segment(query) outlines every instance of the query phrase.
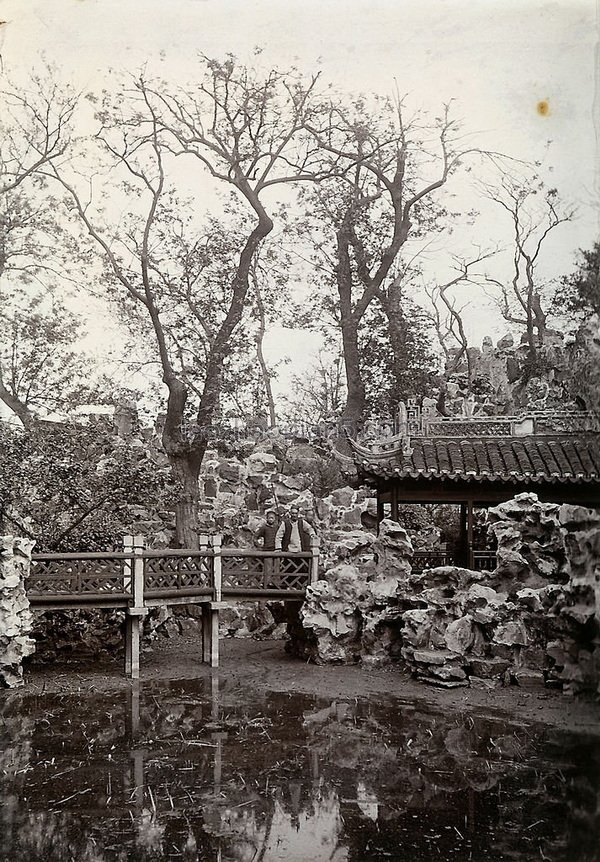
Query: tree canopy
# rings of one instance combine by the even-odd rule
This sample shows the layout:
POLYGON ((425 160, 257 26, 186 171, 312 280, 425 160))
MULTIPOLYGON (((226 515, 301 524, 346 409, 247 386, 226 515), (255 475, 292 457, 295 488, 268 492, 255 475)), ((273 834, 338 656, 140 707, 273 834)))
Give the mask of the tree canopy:
POLYGON ((168 472, 160 455, 152 446, 126 442, 115 435, 110 424, 101 421, 87 427, 72 423, 37 423, 27 431, 17 431, 0 423, 0 525, 5 532, 25 535, 36 540, 36 551, 110 549, 125 534, 131 532, 136 520, 155 521, 155 530, 161 529, 161 520, 156 513, 172 504, 168 472))
MULTIPOLYGON (((0 312, 4 338, 0 351, 0 397, 30 430, 41 413, 91 397, 108 399, 109 381, 101 394, 90 385, 91 371, 77 353, 79 322, 60 299, 59 283, 103 298, 133 349, 136 361, 156 370, 164 397, 162 442, 174 480, 179 545, 192 547, 197 543, 198 477, 213 426, 228 407, 248 413, 265 411, 269 426, 278 422, 272 383, 274 372, 263 351, 266 330, 279 314, 292 326, 325 327, 339 362, 322 359, 306 381, 296 374, 296 386, 314 411, 355 423, 368 416, 395 413, 401 400, 426 394, 440 357, 432 342, 436 331, 444 354, 468 358, 466 332, 453 289, 474 284, 473 269, 489 257, 481 242, 470 260, 452 254, 452 225, 472 220, 472 211, 454 212, 452 196, 480 163, 501 168, 500 186, 483 185, 484 194, 503 210, 513 230, 512 272, 486 279, 495 286, 505 320, 524 330, 533 351, 547 330, 548 301, 536 267, 553 231, 572 216, 554 188, 517 182, 506 169, 506 157, 467 143, 449 105, 436 114, 412 112, 403 99, 338 94, 322 86, 318 75, 306 76, 295 70, 246 66, 231 55, 219 60, 201 55, 193 82, 181 85, 153 78, 142 70, 117 88, 79 98, 49 78, 5 94, 9 109, 0 126, 0 286, 10 296, 0 312), (426 278, 424 261, 444 245, 443 255, 460 262, 456 279, 426 278), (428 294, 433 308, 423 310, 428 294)), ((598 246, 584 258, 579 274, 563 281, 564 309, 596 308, 598 246)))

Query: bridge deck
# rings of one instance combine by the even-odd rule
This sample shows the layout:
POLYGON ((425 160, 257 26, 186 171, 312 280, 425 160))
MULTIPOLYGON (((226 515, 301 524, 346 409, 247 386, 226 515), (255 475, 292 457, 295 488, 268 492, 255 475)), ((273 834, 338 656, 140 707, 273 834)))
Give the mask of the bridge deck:
POLYGON ((218 666, 218 612, 229 601, 302 601, 308 585, 318 578, 319 549, 317 539, 309 552, 295 553, 221 547, 221 537, 213 536, 202 543, 199 549, 152 551, 144 550, 142 537, 127 537, 124 552, 56 553, 34 555, 25 587, 32 608, 45 611, 93 608, 124 610, 126 615, 125 638, 125 669, 134 679, 139 676, 140 621, 150 608, 163 605, 198 604, 202 606, 203 660, 214 666, 218 666))
MULTIPOLYGON (((316 539, 310 552, 296 553, 222 547, 220 536, 205 537, 198 550, 144 550, 142 537, 126 537, 125 549, 121 552, 59 553, 34 555, 26 589, 31 606, 39 610, 62 610, 92 608, 125 610, 126 672, 139 677, 140 620, 150 608, 165 605, 197 604, 202 607, 203 637, 203 660, 218 666, 218 612, 228 601, 303 601, 308 585, 318 579, 319 549, 316 539)), ((417 570, 454 563, 448 554, 435 551, 416 551, 412 567, 417 570)), ((472 555, 472 568, 493 568, 494 555, 490 552, 478 552, 472 555)))

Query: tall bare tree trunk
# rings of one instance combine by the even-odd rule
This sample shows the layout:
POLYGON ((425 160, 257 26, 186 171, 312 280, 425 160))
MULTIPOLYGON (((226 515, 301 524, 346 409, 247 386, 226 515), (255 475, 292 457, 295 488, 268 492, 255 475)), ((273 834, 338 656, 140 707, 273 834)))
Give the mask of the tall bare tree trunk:
POLYGON ((199 512, 199 476, 202 457, 198 451, 187 455, 169 456, 173 476, 177 486, 177 500, 175 506, 176 530, 176 542, 178 547, 185 548, 197 549, 199 545, 198 516, 199 512))
POLYGON ((358 342, 358 328, 359 322, 353 309, 352 296, 352 270, 349 251, 350 243, 349 232, 345 220, 344 224, 337 232, 337 251, 338 261, 336 273, 339 301, 341 330, 347 390, 347 400, 342 416, 342 423, 349 425, 355 424, 362 420, 366 404, 365 386, 363 381, 358 342))
POLYGON ((260 369, 269 412, 269 427, 274 429, 277 423, 274 398, 271 383, 271 379, 267 365, 264 357, 263 348, 264 338, 266 330, 266 317, 264 304, 256 275, 253 279, 259 317, 259 330, 256 336, 256 345, 257 357, 260 369))
POLYGON ((25 429, 31 428, 35 422, 35 417, 30 410, 28 406, 12 393, 5 387, 0 371, 0 399, 21 421, 25 429))
POLYGON ((357 326, 351 314, 345 320, 342 316, 342 338, 347 388, 347 399, 342 415, 342 422, 349 425, 356 424, 362 420, 365 411, 366 397, 360 362, 360 354, 358 344, 358 337, 357 326))
POLYGON ((392 371, 396 395, 398 401, 406 400, 406 385, 405 376, 407 369, 407 346, 408 324, 396 292, 390 289, 388 300, 384 305, 384 311, 387 316, 390 345, 392 356, 392 371))

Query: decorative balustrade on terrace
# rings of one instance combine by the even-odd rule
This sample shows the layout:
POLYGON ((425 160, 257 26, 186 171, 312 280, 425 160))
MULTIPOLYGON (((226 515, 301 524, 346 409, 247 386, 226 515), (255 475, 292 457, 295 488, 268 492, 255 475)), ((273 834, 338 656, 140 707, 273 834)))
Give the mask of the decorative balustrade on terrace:
POLYGON ((499 437, 570 434, 596 432, 600 431, 600 418, 592 411, 531 409, 522 415, 509 415, 491 416, 481 413, 470 415, 440 416, 434 407, 421 407, 412 398, 394 415, 357 421, 332 419, 315 422, 301 421, 278 425, 276 429, 240 424, 233 426, 221 422, 211 426, 199 426, 193 423, 181 426, 181 432, 189 440, 199 437, 210 440, 236 441, 249 440, 255 443, 271 437, 275 430, 285 438, 312 441, 352 438, 358 442, 379 441, 399 436, 414 437, 499 437))

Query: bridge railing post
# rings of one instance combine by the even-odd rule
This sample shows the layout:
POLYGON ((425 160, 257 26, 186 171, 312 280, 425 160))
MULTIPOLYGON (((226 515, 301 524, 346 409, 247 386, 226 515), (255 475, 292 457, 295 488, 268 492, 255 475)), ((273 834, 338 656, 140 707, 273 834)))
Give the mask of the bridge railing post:
POLYGON ((214 601, 221 602, 222 598, 222 558, 221 554, 222 546, 222 536, 218 535, 213 535, 211 541, 213 560, 213 591, 214 601))
MULTIPOLYGON (((123 562, 123 592, 128 591, 132 593, 133 588, 132 583, 132 576, 133 568, 131 559, 125 559, 123 562)), ((134 545, 134 537, 130 535, 125 535, 123 538, 123 550, 125 554, 132 554, 134 545)))
POLYGON ((313 584, 319 579, 319 563, 320 541, 318 536, 311 536, 311 549, 310 572, 310 583, 313 584))
POLYGON ((132 605, 126 609, 125 632, 125 673, 133 679, 138 679, 140 670, 140 637, 141 619, 147 613, 144 604, 144 561, 142 556, 144 549, 144 537, 140 535, 124 537, 124 552, 133 555, 131 559, 125 561, 124 574, 125 579, 130 578, 132 601, 132 605))
POLYGON ((222 558, 221 554, 222 538, 219 534, 211 537, 210 544, 212 563, 212 601, 203 604, 202 613, 203 643, 202 642, 203 661, 213 667, 218 667, 219 663, 219 610, 222 600, 222 558))

